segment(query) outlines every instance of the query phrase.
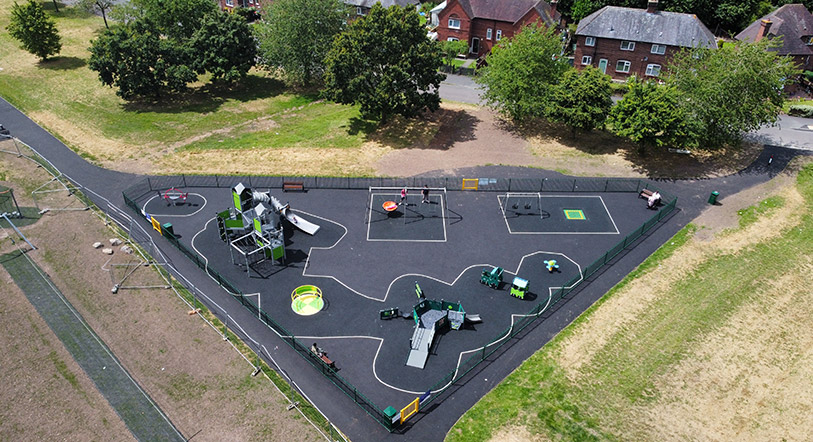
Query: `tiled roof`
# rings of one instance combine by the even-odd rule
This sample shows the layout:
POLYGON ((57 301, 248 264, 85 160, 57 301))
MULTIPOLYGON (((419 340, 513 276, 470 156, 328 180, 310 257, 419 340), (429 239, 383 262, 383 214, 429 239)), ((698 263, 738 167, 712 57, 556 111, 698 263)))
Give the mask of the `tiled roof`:
POLYGON ((781 7, 751 24, 734 38, 738 40, 754 42, 759 33, 762 20, 770 20, 772 23, 767 35, 772 38, 780 35, 783 39, 782 46, 776 49, 780 55, 813 55, 813 47, 806 44, 813 35, 813 15, 801 4, 788 4, 781 7))
POLYGON ((693 14, 658 11, 651 14, 644 9, 638 9, 607 6, 582 19, 577 28, 576 35, 581 35, 649 43, 653 43, 683 47, 709 47, 716 48, 716 39, 710 30, 693 14))
POLYGON ((516 23, 532 9, 536 9, 544 22, 549 25, 555 25, 561 15, 557 12, 553 18, 551 15, 551 7, 549 3, 541 0, 457 0, 471 19, 475 18, 500 21, 512 23, 516 23))

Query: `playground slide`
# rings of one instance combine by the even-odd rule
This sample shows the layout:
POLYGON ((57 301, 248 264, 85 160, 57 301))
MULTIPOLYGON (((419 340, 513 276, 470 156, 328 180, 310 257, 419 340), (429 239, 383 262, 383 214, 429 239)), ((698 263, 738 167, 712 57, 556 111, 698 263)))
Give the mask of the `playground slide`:
POLYGON ((289 209, 285 208, 281 212, 285 217, 289 221, 295 226, 306 233, 310 235, 315 235, 320 228, 320 226, 310 222, 301 217, 294 215, 289 209))

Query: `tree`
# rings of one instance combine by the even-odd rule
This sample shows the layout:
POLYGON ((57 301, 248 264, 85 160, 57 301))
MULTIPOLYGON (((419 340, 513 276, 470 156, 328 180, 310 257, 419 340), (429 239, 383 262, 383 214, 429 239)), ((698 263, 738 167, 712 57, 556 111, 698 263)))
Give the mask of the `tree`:
POLYGON ((346 15, 346 8, 340 0, 277 0, 271 4, 265 15, 265 20, 257 25, 256 29, 260 47, 259 51, 265 65, 272 68, 282 68, 286 79, 293 84, 309 84, 313 79, 320 78, 324 72, 324 61, 334 39, 343 28, 346 15))
POLYGON ((61 39, 54 21, 46 15, 41 5, 33 0, 29 0, 26 4, 20 5, 15 2, 12 8, 10 23, 6 28, 12 37, 20 41, 23 49, 39 57, 41 61, 45 61, 49 56, 58 54, 62 48, 61 39))
POLYGON ((99 73, 100 79, 104 85, 119 87, 116 94, 125 99, 147 96, 157 96, 164 90, 175 92, 184 90, 187 85, 198 77, 191 67, 192 57, 188 48, 162 36, 154 23, 148 19, 140 19, 128 25, 116 26, 103 32, 99 39, 91 41, 89 68, 99 73))
POLYGON ((702 140, 711 147, 719 147, 726 144, 739 142, 743 134, 757 129, 765 124, 775 122, 784 102, 783 88, 799 73, 791 58, 780 56, 769 50, 779 43, 773 39, 764 39, 756 43, 741 42, 724 44, 720 49, 700 48, 678 52, 670 64, 667 82, 675 87, 683 96, 682 104, 687 110, 687 116, 695 121, 702 129, 702 140))
POLYGON ((115 4, 115 0, 79 0, 76 4, 81 8, 91 13, 98 11, 100 12, 103 18, 106 28, 109 28, 107 17, 107 12, 110 11, 115 4))
POLYGON ((200 28, 201 24, 207 16, 219 10, 216 2, 209 0, 131 0, 134 10, 129 13, 135 14, 137 18, 149 18, 163 35, 167 37, 184 41, 192 37, 196 30, 200 28))
POLYGON ((554 91, 553 98, 554 105, 548 115, 549 119, 570 125, 573 129, 574 135, 577 130, 588 131, 597 128, 602 127, 612 107, 612 90, 610 77, 596 68, 588 66, 580 72, 573 70, 566 71, 554 91))
POLYGON ((215 11, 206 17, 191 39, 189 44, 194 52, 194 68, 200 75, 208 71, 212 76, 212 81, 220 81, 231 82, 244 78, 249 70, 254 64, 256 57, 256 44, 248 24, 242 16, 215 11))
POLYGON ((651 81, 645 81, 632 77, 627 82, 627 91, 622 99, 611 110, 609 119, 613 132, 620 136, 624 137, 639 145, 639 150, 642 154, 647 146, 677 146, 688 147, 692 145, 697 134, 696 127, 693 121, 687 118, 685 108, 680 105, 681 96, 679 91, 672 86, 651 81))
POLYGON ((413 8, 393 6, 386 10, 377 2, 367 16, 358 19, 336 38, 326 58, 325 86, 324 93, 326 97, 342 104, 360 104, 361 117, 386 122, 392 115, 401 115, 409 118, 426 109, 434 111, 439 108, 440 100, 438 88, 445 75, 437 72, 442 62, 438 45, 428 39, 420 17, 413 8))
POLYGON ((459 54, 465 54, 468 48, 468 44, 466 41, 456 40, 450 41, 440 41, 439 43, 442 56, 445 63, 449 68, 449 72, 454 72, 453 66, 453 62, 459 54))
POLYGON ((516 120, 520 120, 532 117, 543 117, 549 113, 554 88, 564 72, 571 69, 565 58, 561 57, 562 45, 560 37, 552 30, 538 24, 524 26, 521 31, 512 38, 502 40, 499 45, 493 47, 491 52, 486 59, 487 65, 480 70, 480 75, 474 79, 485 89, 482 97, 487 104, 516 120))

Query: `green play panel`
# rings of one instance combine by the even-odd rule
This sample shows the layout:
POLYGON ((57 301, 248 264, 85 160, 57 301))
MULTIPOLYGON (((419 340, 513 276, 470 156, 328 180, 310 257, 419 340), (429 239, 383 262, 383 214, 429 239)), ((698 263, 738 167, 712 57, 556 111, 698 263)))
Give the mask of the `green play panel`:
POLYGON ((586 218, 582 210, 574 209, 564 209, 563 211, 566 218, 566 219, 571 220, 586 220, 586 218))

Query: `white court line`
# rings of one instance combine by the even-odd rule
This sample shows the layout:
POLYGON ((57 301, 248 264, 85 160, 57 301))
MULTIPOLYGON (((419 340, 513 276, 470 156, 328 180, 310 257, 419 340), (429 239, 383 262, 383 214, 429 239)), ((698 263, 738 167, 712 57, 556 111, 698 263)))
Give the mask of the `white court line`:
POLYGON ((516 235, 616 235, 620 233, 614 220, 601 196, 597 195, 540 195, 540 211, 541 209, 541 198, 598 198, 604 208, 607 215, 611 221, 615 232, 557 232, 553 231, 549 232, 530 232, 524 231, 514 232, 511 228, 505 214, 506 213, 506 209, 502 202, 503 199, 507 200, 507 195, 498 194, 497 197, 500 208, 509 234, 516 235))
MULTIPOLYGON (((202 195, 198 193, 189 193, 189 195, 195 195, 199 196, 203 199, 204 203, 199 209, 194 212, 190 214, 177 215, 156 213, 149 213, 152 215, 159 217, 187 217, 192 216, 198 213, 206 206, 208 202, 206 198, 202 195)), ((154 199, 159 197, 159 195, 154 195, 146 201, 142 207, 142 213, 147 213, 146 208, 147 204, 154 199)))
MULTIPOLYGON (((370 201, 367 220, 368 219, 366 240, 370 242, 433 242, 438 243, 447 242, 446 218, 443 214, 445 213, 444 208, 445 207, 443 194, 437 194, 440 198, 440 207, 444 238, 440 240, 414 239, 416 240, 404 239, 382 239, 378 238, 370 239, 370 230, 372 223, 373 197, 376 195, 392 196, 393 200, 400 199, 400 194, 378 193, 370 193, 370 201)), ((404 208, 404 218, 406 215, 407 205, 404 208)))

